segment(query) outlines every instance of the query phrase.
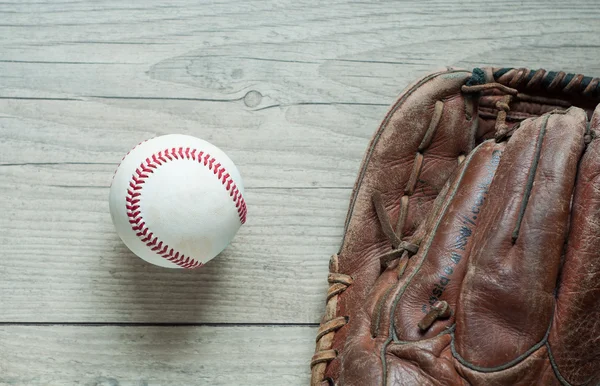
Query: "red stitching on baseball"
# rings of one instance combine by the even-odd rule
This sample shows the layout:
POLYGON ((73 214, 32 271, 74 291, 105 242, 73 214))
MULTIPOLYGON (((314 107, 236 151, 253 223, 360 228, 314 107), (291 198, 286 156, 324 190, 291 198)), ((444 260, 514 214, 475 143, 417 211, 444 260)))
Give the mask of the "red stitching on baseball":
POLYGON ((197 149, 179 147, 160 151, 143 161, 132 176, 126 198, 126 210, 132 229, 140 240, 160 256, 183 268, 194 268, 202 266, 202 263, 173 249, 158 239, 147 227, 142 217, 139 202, 142 189, 146 179, 160 166, 167 162, 182 159, 191 159, 206 167, 213 172, 229 194, 236 207, 240 221, 243 225, 246 221, 247 211, 246 203, 227 170, 209 154, 199 151, 196 155, 197 149))
POLYGON ((146 139, 148 140, 144 140, 139 143, 127 152, 128 153, 124 155, 114 172, 113 175, 111 182, 111 187, 114 180, 114 178, 118 170, 118 169, 125 158, 136 148, 142 144, 146 142, 151 139, 146 139))

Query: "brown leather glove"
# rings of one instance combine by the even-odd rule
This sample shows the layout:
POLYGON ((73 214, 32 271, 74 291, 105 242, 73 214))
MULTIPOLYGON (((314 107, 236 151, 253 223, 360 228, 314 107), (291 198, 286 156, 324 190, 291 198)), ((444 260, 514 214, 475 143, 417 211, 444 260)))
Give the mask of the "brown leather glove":
POLYGON ((341 250, 331 258, 326 311, 318 333, 316 352, 312 361, 312 385, 600 385, 600 138, 595 138, 600 129, 600 92, 599 79, 541 70, 486 68, 469 71, 450 69, 428 75, 407 88, 388 113, 367 150, 352 196, 341 250))

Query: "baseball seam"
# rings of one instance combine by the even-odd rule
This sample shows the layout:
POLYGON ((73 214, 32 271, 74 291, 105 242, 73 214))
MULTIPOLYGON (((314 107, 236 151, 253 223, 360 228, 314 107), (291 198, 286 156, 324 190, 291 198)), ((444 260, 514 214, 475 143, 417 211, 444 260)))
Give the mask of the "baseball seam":
POLYGON ((203 265, 200 261, 176 251, 157 237, 146 225, 140 210, 140 203, 143 185, 149 177, 159 167, 168 162, 186 159, 196 161, 214 173, 229 194, 236 207, 241 225, 246 222, 247 209, 245 201, 237 186, 224 166, 208 153, 189 147, 170 148, 160 151, 145 159, 132 175, 126 195, 126 211, 132 229, 140 239, 144 243, 153 251, 162 257, 183 268, 196 268, 203 265))
MULTIPOLYGON (((117 166, 114 173, 113 174, 112 180, 114 183, 114 179, 119 168, 122 163, 129 154, 139 146, 144 143, 150 140, 151 139, 147 139, 142 141, 128 151, 123 157, 117 166)), ((112 183, 111 181, 111 185, 112 187, 112 183)))

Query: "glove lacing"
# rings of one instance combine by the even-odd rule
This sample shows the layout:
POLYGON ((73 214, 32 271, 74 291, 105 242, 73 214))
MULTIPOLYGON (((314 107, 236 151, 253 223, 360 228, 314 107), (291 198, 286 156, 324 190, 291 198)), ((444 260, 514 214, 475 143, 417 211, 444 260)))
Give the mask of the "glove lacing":
POLYGON ((391 223, 391 220, 382 200, 381 194, 379 191, 375 191, 372 196, 372 201, 374 205, 381 228, 390 241, 392 246, 392 250, 383 254, 378 257, 383 268, 390 262, 399 258, 410 257, 418 252, 419 245, 400 240, 402 237, 402 228, 406 220, 407 212, 407 205, 401 204, 400 212, 395 231, 391 223))

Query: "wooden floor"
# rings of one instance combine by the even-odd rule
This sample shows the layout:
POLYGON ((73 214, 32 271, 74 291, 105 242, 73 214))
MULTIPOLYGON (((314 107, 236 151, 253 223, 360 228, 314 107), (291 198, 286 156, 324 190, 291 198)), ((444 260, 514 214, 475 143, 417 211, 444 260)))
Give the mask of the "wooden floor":
POLYGON ((0 6, 0 385, 307 385, 317 326, 324 307, 328 258, 338 248, 351 187, 368 141, 393 98, 413 79, 446 64, 467 68, 483 65, 539 67, 600 75, 600 9, 596 1, 423 1, 389 2, 220 0, 212 1, 36 1, 6 0, 0 6), (108 211, 108 189, 115 166, 131 147, 145 138, 168 133, 192 134, 216 144, 231 156, 244 177, 250 219, 225 252, 202 269, 184 272, 153 267, 132 255, 116 235, 108 211))

